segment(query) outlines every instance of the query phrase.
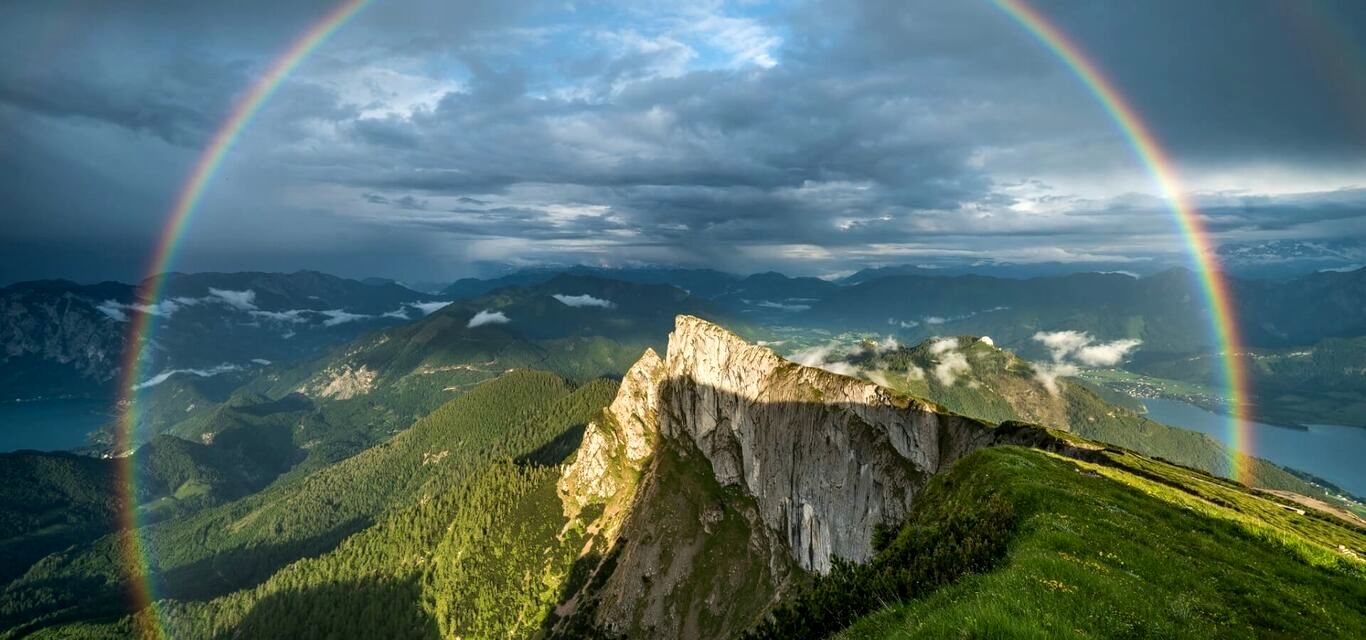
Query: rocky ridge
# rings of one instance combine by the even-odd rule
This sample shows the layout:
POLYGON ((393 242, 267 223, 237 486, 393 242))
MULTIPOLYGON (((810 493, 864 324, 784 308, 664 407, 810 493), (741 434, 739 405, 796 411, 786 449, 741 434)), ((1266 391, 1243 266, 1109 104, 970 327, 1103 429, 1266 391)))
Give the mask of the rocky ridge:
POLYGON ((684 637, 733 635, 756 620, 802 572, 828 572, 836 558, 862 562, 871 556, 874 528, 903 519, 928 479, 974 449, 999 443, 1048 440, 1044 430, 1016 426, 994 427, 865 381, 797 365, 695 316, 678 316, 664 360, 651 350, 630 370, 611 406, 587 427, 579 454, 564 470, 558 486, 567 516, 593 518, 588 530, 596 532, 599 563, 588 586, 569 600, 559 613, 598 630, 635 637, 657 635, 684 637), (709 553, 730 556, 715 573, 704 570, 709 553))

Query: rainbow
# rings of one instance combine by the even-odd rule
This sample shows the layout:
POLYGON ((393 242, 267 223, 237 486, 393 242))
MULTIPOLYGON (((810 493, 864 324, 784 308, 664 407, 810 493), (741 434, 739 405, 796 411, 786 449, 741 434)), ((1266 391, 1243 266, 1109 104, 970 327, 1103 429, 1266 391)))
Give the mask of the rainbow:
POLYGON ((1197 210, 1186 196, 1173 163, 1135 109, 1094 62, 1063 32, 1024 0, 992 0, 997 7, 1032 35, 1066 66, 1098 101, 1118 126, 1154 180, 1175 218, 1197 272, 1210 315, 1211 330, 1219 356, 1222 382, 1229 412, 1228 464, 1230 476, 1245 484, 1252 484, 1250 455, 1255 445, 1248 415, 1247 374, 1240 359, 1243 348, 1229 284, 1215 257, 1210 236, 1197 210))
MULTIPOLYGON (((1228 286, 1212 254, 1208 232, 1179 184, 1173 164, 1135 110, 1103 74, 1064 33, 1022 0, 992 0, 996 6, 1040 41, 1076 75, 1118 125, 1168 201, 1199 274, 1210 311, 1211 328, 1221 353, 1222 374, 1231 412, 1230 472, 1238 480, 1249 483, 1246 454, 1253 445, 1245 416, 1246 378, 1238 358, 1240 341, 1228 286)), ((139 296, 149 304, 156 304, 162 297, 165 276, 202 197, 233 144, 288 75, 329 36, 368 5, 373 0, 344 0, 299 36, 236 103, 198 159, 178 195, 155 250, 139 296)), ((142 523, 137 507, 138 484, 131 455, 124 455, 120 460, 123 535, 121 549, 127 577, 133 585, 130 595, 135 616, 135 633, 141 637, 168 637, 157 610, 151 559, 140 533, 142 523)), ((115 451, 130 453, 136 443, 137 405, 136 387, 142 376, 143 349, 150 341, 154 327, 151 313, 139 312, 132 319, 122 371, 122 413, 116 433, 115 451)))
MULTIPOLYGON (((174 260, 180 243, 207 188, 231 148, 254 117, 292 71, 334 32, 368 5, 373 0, 343 0, 301 34, 269 66, 244 95, 240 97, 198 158, 176 198, 149 265, 147 278, 140 287, 140 298, 150 304, 157 304, 162 297, 165 276, 174 260)), ((136 386, 142 377, 143 351, 154 331, 153 314, 144 311, 135 314, 131 321, 122 369, 120 406, 121 412, 115 435, 115 451, 120 452, 119 475, 123 536, 119 545, 126 576, 132 584, 130 591, 132 610, 141 612, 135 619, 135 632, 140 637, 162 638, 168 636, 155 607, 155 590, 151 580, 151 560, 141 536, 141 517, 137 508, 138 480, 131 453, 137 442, 135 431, 138 419, 136 386)))

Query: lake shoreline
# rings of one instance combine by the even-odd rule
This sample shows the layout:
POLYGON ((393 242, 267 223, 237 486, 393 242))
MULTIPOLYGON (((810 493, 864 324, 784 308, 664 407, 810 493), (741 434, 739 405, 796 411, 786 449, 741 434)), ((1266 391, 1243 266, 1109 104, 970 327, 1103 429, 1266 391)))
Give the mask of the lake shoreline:
MULTIPOLYGON (((1366 472, 1355 458, 1354 453, 1366 450, 1366 429, 1345 425, 1306 425, 1291 427, 1258 421, 1249 421, 1246 432, 1239 435, 1239 446, 1251 446, 1251 451, 1242 451, 1289 469, 1307 479, 1314 478, 1332 485, 1350 496, 1366 495, 1366 472)), ((1168 398, 1142 398, 1147 418, 1176 427, 1205 434, 1226 446, 1232 446, 1228 416, 1189 402, 1168 398)))

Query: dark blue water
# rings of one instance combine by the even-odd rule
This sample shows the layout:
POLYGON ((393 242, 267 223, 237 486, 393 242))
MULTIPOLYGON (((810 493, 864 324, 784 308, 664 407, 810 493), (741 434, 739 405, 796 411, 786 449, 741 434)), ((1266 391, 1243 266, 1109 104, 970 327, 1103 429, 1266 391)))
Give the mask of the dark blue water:
MULTIPOLYGON (((1251 426, 1253 437, 1253 455, 1321 477, 1358 496, 1366 496, 1366 428, 1331 425, 1310 425, 1304 430, 1253 422, 1251 426)), ((1225 445, 1229 445, 1228 418, 1184 402, 1166 399, 1143 399, 1143 403, 1148 409, 1148 417, 1159 422, 1208 434, 1225 445)))
POLYGON ((0 404, 0 453, 22 449, 33 449, 46 451, 75 449, 88 445, 88 434, 100 428, 111 420, 108 403, 90 400, 47 400, 40 401, 0 404))

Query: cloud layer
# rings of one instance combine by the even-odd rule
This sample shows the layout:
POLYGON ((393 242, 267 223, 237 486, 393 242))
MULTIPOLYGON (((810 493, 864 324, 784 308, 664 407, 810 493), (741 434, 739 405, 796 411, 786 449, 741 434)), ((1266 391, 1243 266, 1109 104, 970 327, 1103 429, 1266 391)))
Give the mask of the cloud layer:
MULTIPOLYGON (((1184 249, 1158 192, 1115 125, 1061 64, 990 4, 892 0, 780 2, 571 3, 415 0, 372 5, 305 61, 261 110, 215 177, 181 251, 184 270, 319 268, 345 274, 445 278, 490 262, 673 262, 741 270, 771 268, 820 273, 895 262, 969 264, 985 260, 1117 265, 1182 262, 1184 249)), ((9 231, 0 243, 0 271, 20 278, 53 275, 135 278, 158 239, 181 178, 241 94, 326 7, 315 2, 19 2, 0 21, 0 121, 0 181, 9 231)), ((1366 119, 1366 79, 1337 65, 1334 50, 1366 39, 1366 3, 1330 0, 1303 7, 1270 0, 1213 0, 1199 3, 1038 3, 1124 91, 1175 159, 1217 242, 1366 237, 1366 119)))

